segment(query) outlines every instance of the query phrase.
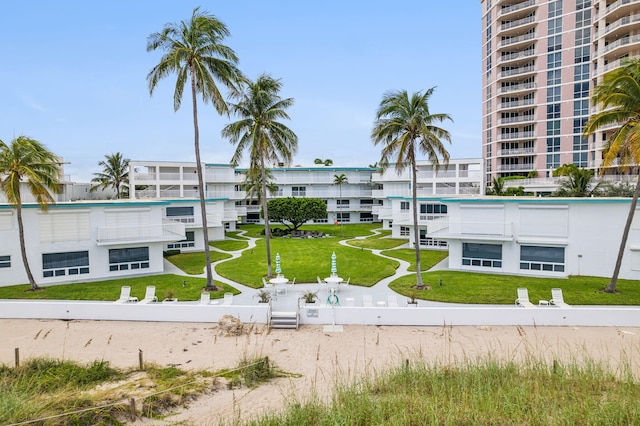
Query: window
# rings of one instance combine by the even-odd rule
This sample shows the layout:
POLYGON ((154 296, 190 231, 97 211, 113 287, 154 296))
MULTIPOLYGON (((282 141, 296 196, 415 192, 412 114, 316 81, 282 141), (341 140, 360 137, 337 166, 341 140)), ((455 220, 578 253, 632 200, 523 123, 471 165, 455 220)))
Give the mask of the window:
POLYGON ((591 25, 591 10, 589 9, 584 9, 576 13, 576 28, 584 27, 587 26, 591 25))
POLYGON ((552 19, 548 21, 548 33, 549 35, 558 34, 562 32, 562 18, 555 18, 557 19, 552 19))
POLYGON ((11 256, 7 255, 3 256, 0 256, 0 268, 10 268, 11 266, 11 256))
POLYGON ((588 80, 590 78, 589 69, 589 64, 580 64, 575 66, 574 71, 574 81, 588 80))
POLYGON ((555 104, 551 104, 547 105, 547 119, 559 119, 560 117, 560 104, 556 103, 555 104))
POLYGON ((404 201, 400 203, 400 209, 403 210, 409 210, 409 207, 410 203, 405 201, 404 201))
POLYGON ((585 100, 580 100, 574 101, 574 114, 575 116, 588 115, 589 113, 589 100, 587 99, 585 100))
POLYGON ((559 135, 560 133, 560 120, 551 120, 547 122, 546 131, 547 136, 559 135))
POLYGON ((194 231, 186 231, 185 234, 185 239, 174 243, 167 244, 167 248, 170 249, 177 249, 182 248, 195 247, 195 244, 194 231))
POLYGON ((562 0, 554 0, 556 1, 551 1, 548 6, 548 17, 551 18, 558 16, 562 14, 562 0))
POLYGON ((575 45, 577 46, 587 44, 589 44, 590 40, 591 29, 589 27, 576 30, 575 35, 575 45))
POLYGON ((562 45, 561 47, 562 36, 561 35, 558 35, 554 36, 550 36, 548 39, 548 52, 552 52, 554 51, 561 50, 562 45))
POLYGON ((545 271, 556 272, 564 272, 565 264, 564 247, 525 246, 521 246, 520 261, 520 269, 523 270, 545 271))
POLYGON ((77 252, 69 252, 42 254, 43 270, 43 278, 68 275, 89 274, 89 255, 88 251, 79 251, 77 252))
POLYGON ((587 44, 587 46, 577 47, 575 50, 575 57, 574 62, 577 63, 589 62, 590 58, 590 48, 587 44))
POLYGON ((340 200, 339 198, 337 201, 336 199, 337 208, 348 208, 350 204, 350 200, 346 199, 340 200))
POLYGON ((342 213, 338 212, 336 216, 337 220, 341 223, 345 223, 350 222, 350 213, 342 213))
POLYGON ((560 150, 560 138, 555 137, 553 138, 547 138, 547 152, 559 152, 560 150))
POLYGON ((110 271, 144 269, 149 268, 149 247, 138 247, 136 248, 110 249, 109 252, 109 265, 110 271))
POLYGON ((293 187, 292 188, 292 196, 298 196, 302 197, 306 196, 306 187, 302 186, 299 187, 295 186, 293 187))
POLYGON ((561 84, 561 71, 562 70, 559 69, 555 70, 551 70, 547 72, 547 84, 551 86, 552 85, 557 85, 561 84))
POLYGON ((420 213, 423 214, 446 214, 447 212, 447 207, 446 205, 438 204, 421 204, 420 207, 420 213))
POLYGON ((181 206, 183 207, 167 207, 166 210, 166 217, 187 216, 193 216, 194 214, 194 208, 193 206, 187 207, 181 206))
POLYGON ((462 265, 495 268, 502 268, 502 245, 496 244, 468 243, 463 243, 462 265))
POLYGON ((552 53, 548 54, 548 59, 547 68, 551 69, 555 68, 559 68, 561 65, 561 52, 554 52, 556 53, 552 53))
POLYGON ((360 222, 373 222, 373 217, 372 213, 367 212, 363 212, 361 213, 360 214, 360 222))
POLYGON ((574 99, 579 98, 584 98, 589 97, 589 83, 590 82, 586 81, 585 82, 577 83, 574 84, 574 99))
POLYGON ((547 102, 550 103, 560 102, 561 100, 561 90, 560 86, 555 86, 553 87, 548 87, 547 90, 547 102))
POLYGON ((400 229, 400 236, 406 236, 406 237, 410 236, 410 228, 408 227, 401 226, 400 229))
POLYGON ((588 139, 581 137, 583 136, 574 135, 573 138, 573 150, 576 151, 584 151, 588 150, 588 139))

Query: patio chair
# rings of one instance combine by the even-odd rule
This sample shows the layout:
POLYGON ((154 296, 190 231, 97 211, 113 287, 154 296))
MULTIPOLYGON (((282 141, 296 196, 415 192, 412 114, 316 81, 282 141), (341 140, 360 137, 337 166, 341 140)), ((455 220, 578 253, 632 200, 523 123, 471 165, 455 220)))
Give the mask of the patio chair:
POLYGON ((155 286, 147 286, 145 296, 139 303, 144 304, 145 304, 158 301, 157 297, 155 295, 155 286))
POLYGON ((231 305, 233 300, 233 293, 229 292, 225 293, 224 294, 224 298, 223 305, 231 305))
POLYGON ((137 302, 139 298, 130 296, 131 287, 129 286, 122 286, 121 289, 121 293, 119 299, 114 302, 115 303, 124 303, 137 302))
POLYGON ((288 294, 288 290, 291 288, 292 289, 295 283, 296 278, 294 277, 293 279, 286 284, 285 294, 288 294))
POLYGON ((373 296, 371 295, 364 295, 362 296, 363 302, 363 307, 372 307, 373 305, 373 296))
POLYGON ((262 276, 262 280, 264 288, 270 291, 273 289, 273 284, 266 281, 267 280, 263 277, 262 276))
POLYGON ((388 303, 387 303, 389 307, 396 307, 400 306, 398 304, 397 295, 395 294, 389 294, 388 297, 388 303))
POLYGON ((534 304, 530 302, 528 294, 528 289, 526 288, 518 288, 517 291, 518 297, 515 301, 516 304, 520 306, 528 308, 533 307, 534 307, 534 304))
POLYGON ((199 304, 208 305, 210 302, 210 293, 208 292, 203 292, 202 294, 201 292, 201 297, 199 303, 199 304))
POLYGON ((564 300, 563 297, 562 289, 560 288, 552 288, 552 297, 549 302, 552 305, 565 308, 570 307, 564 300))

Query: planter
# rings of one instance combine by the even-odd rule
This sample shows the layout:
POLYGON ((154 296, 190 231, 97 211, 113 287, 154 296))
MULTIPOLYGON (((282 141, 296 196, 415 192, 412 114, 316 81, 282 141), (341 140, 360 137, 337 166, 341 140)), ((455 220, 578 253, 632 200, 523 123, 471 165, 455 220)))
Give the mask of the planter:
POLYGON ((304 305, 306 312, 306 316, 309 317, 318 317, 319 315, 318 309, 319 305, 318 301, 313 303, 305 303, 304 305))

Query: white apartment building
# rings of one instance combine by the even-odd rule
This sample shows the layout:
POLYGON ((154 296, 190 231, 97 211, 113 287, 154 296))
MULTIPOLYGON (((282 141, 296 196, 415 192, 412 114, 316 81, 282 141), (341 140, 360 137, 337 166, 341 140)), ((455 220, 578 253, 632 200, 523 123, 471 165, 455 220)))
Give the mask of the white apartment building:
MULTIPOLYGON (((317 198, 323 200, 327 206, 327 218, 315 219, 314 223, 365 223, 374 221, 371 175, 376 170, 368 167, 362 168, 350 167, 317 166, 309 167, 296 166, 287 168, 283 167, 269 169, 273 177, 272 183, 278 187, 277 193, 273 195, 269 194, 269 198, 296 197, 317 198), (346 181, 341 185, 336 184, 336 177, 345 175, 346 181)), ((239 201, 238 205, 246 209, 246 216, 240 219, 245 223, 263 223, 260 214, 260 207, 255 199, 239 201)), ((242 175, 247 170, 238 168, 237 172, 242 175)))
MULTIPOLYGON (((614 267, 623 230, 631 200, 624 198, 545 198, 523 197, 453 197, 440 199, 447 206, 448 220, 446 226, 429 234, 432 238, 446 240, 449 246, 449 269, 456 270, 555 277, 580 276, 610 276, 614 267)), ((640 280, 640 216, 636 213, 620 272, 620 278, 640 280)))
MULTIPOLYGON (((163 273, 163 252, 167 244, 200 244, 193 234, 198 231, 189 230, 189 226, 167 213, 173 208, 184 210, 195 207, 195 203, 159 201, 140 201, 119 200, 115 201, 95 201, 60 203, 50 205, 47 212, 42 211, 37 204, 23 204, 23 214, 26 248, 29 263, 36 282, 43 285, 74 282, 82 282, 127 276, 163 273)), ((10 205, 2 204, 0 210, 0 285, 4 286, 28 283, 20 251, 16 211, 10 205)))
MULTIPOLYGON (((602 151, 616 126, 610 126, 599 131, 587 140, 582 135, 585 123, 597 109, 591 103, 592 90, 606 72, 620 66, 625 59, 640 56, 640 0, 481 0, 482 11, 483 135, 483 157, 485 161, 486 184, 490 186, 493 178, 515 175, 541 179, 522 183, 527 190, 538 191, 558 183, 542 180, 551 177, 552 171, 566 163, 600 171, 602 164, 602 151)), ((603 172, 608 175, 620 174, 616 163, 603 172)))
MULTIPOLYGON (((484 193, 482 166, 482 159, 451 159, 447 168, 441 165, 436 173, 430 161, 421 161, 417 163, 417 193, 419 208, 418 219, 420 246, 424 248, 432 248, 447 249, 447 244, 445 240, 431 238, 428 234, 441 227, 443 221, 447 220, 447 205, 440 201, 443 196, 454 196, 460 194, 470 196, 478 196, 484 193)), ((397 173, 392 165, 383 173, 373 173, 372 180, 376 187, 372 195, 375 200, 373 214, 382 224, 383 228, 392 230, 392 238, 409 238, 410 246, 414 244, 414 226, 412 212, 412 197, 410 169, 406 167, 402 174, 397 173)))

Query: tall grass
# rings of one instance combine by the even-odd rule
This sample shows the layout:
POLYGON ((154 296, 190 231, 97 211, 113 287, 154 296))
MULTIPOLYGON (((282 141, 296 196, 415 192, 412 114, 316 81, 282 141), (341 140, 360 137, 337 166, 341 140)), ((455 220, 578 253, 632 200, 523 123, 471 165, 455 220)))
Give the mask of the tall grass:
POLYGON ((503 425, 547 425, 551 424, 572 425, 621 425, 640 424, 640 385, 631 374, 615 375, 602 365, 594 363, 562 365, 557 362, 549 364, 541 360, 529 359, 519 362, 484 358, 461 365, 428 364, 421 361, 406 364, 385 372, 349 384, 339 385, 329 403, 324 404, 315 398, 305 404, 294 403, 283 413, 271 414, 245 423, 252 425, 411 425, 439 424, 444 425, 490 424, 503 425))

